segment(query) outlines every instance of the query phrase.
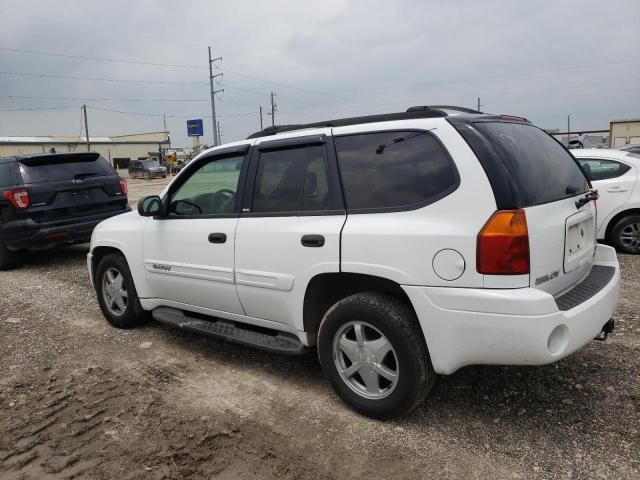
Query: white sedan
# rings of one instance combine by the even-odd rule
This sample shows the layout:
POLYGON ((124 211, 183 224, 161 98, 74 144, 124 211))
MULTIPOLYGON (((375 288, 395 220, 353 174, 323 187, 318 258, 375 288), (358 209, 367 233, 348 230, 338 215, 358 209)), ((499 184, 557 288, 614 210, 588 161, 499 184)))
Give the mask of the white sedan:
POLYGON ((576 157, 593 186, 598 190, 600 197, 597 202, 597 239, 602 240, 607 240, 613 244, 619 252, 640 254, 640 183, 638 179, 640 172, 640 155, 635 153, 621 150, 593 149, 577 149, 570 152, 576 157))

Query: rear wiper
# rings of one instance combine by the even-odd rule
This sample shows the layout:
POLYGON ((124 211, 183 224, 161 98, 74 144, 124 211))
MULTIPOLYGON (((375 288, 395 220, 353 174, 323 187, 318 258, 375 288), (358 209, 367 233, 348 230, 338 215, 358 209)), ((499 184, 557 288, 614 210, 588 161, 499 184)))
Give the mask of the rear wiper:
POLYGON ((595 200, 597 200, 599 197, 597 190, 593 190, 589 192, 583 197, 575 202, 576 208, 579 209, 590 201, 595 200))
POLYGON ((379 145, 376 149, 376 154, 382 154, 387 147, 394 144, 407 140, 426 133, 430 131, 436 129, 434 128, 425 130, 410 134, 403 137, 396 138, 384 144, 379 145))

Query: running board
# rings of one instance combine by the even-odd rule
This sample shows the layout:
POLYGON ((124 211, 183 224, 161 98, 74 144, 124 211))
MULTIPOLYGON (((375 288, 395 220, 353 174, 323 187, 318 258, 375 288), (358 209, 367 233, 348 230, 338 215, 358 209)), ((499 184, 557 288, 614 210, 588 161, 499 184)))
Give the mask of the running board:
POLYGON ((181 310, 167 307, 158 307, 152 311, 153 318, 159 322, 193 332, 225 339, 237 343, 281 354, 300 355, 308 352, 309 348, 303 345, 295 335, 284 332, 278 332, 274 334, 263 333, 250 328, 250 326, 245 327, 240 323, 211 317, 207 320, 190 316, 181 310))

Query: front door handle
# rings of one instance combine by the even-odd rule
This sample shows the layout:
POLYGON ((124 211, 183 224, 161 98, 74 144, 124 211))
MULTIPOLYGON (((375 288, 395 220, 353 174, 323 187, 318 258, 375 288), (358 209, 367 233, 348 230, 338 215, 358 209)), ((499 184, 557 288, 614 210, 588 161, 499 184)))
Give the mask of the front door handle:
POLYGON ((324 236, 320 235, 304 235, 301 240, 302 245, 306 247, 321 247, 325 244, 325 240, 324 236))
POLYGON ((212 243, 220 244, 225 243, 227 239, 227 235, 224 233, 210 233, 208 237, 209 242, 212 243))

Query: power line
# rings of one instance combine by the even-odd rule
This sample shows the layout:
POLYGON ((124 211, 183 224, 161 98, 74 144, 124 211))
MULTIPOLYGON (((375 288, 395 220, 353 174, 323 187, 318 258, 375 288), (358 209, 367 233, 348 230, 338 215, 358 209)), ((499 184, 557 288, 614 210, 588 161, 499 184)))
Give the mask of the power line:
POLYGON ((4 51, 16 53, 23 53, 37 55, 41 55, 59 57, 74 59, 97 61, 116 63, 134 64, 152 66, 183 68, 194 69, 200 69, 207 68, 199 65, 171 64, 135 61, 109 58, 74 55, 30 50, 0 47, 0 51, 4 51))
MULTIPOLYGON (((174 64, 140 61, 88 56, 74 55, 40 51, 0 47, 1 51, 58 57, 82 60, 98 61, 116 63, 133 64, 137 65, 197 69, 208 68, 197 65, 174 64)), ((288 83, 263 78, 253 75, 227 69, 221 69, 217 68, 217 70, 253 80, 282 86, 288 88, 315 95, 328 96, 345 100, 360 102, 372 103, 371 101, 359 100, 327 92, 318 91, 296 86, 288 83)))
POLYGON ((43 107, 29 108, 7 109, 1 109, 0 111, 4 112, 8 112, 31 111, 54 110, 76 109, 74 108, 78 108, 74 106, 61 106, 57 107, 43 107))
POLYGON ((176 99, 154 98, 119 98, 97 97, 59 97, 37 96, 7 95, 0 95, 0 98, 31 99, 54 100, 68 100, 91 101, 110 101, 133 102, 203 102, 210 100, 206 98, 192 98, 176 99))
POLYGON ((0 74, 5 75, 23 76, 34 77, 49 78, 70 79, 74 80, 97 81, 129 83, 152 84, 186 85, 208 85, 207 83, 199 82, 186 82, 151 80, 116 79, 87 77, 80 77, 64 75, 39 73, 23 72, 12 72, 0 71, 0 74))
MULTIPOLYGON (((88 109, 123 114, 154 117, 162 117, 166 115, 167 118, 191 118, 195 117, 212 118, 212 115, 196 115, 198 114, 185 115, 162 113, 139 112, 131 111, 126 111, 93 106, 86 105, 88 109)), ((245 112, 232 114, 216 115, 219 117, 228 118, 232 117, 251 116, 256 115, 257 111, 253 111, 249 112, 245 112)))

